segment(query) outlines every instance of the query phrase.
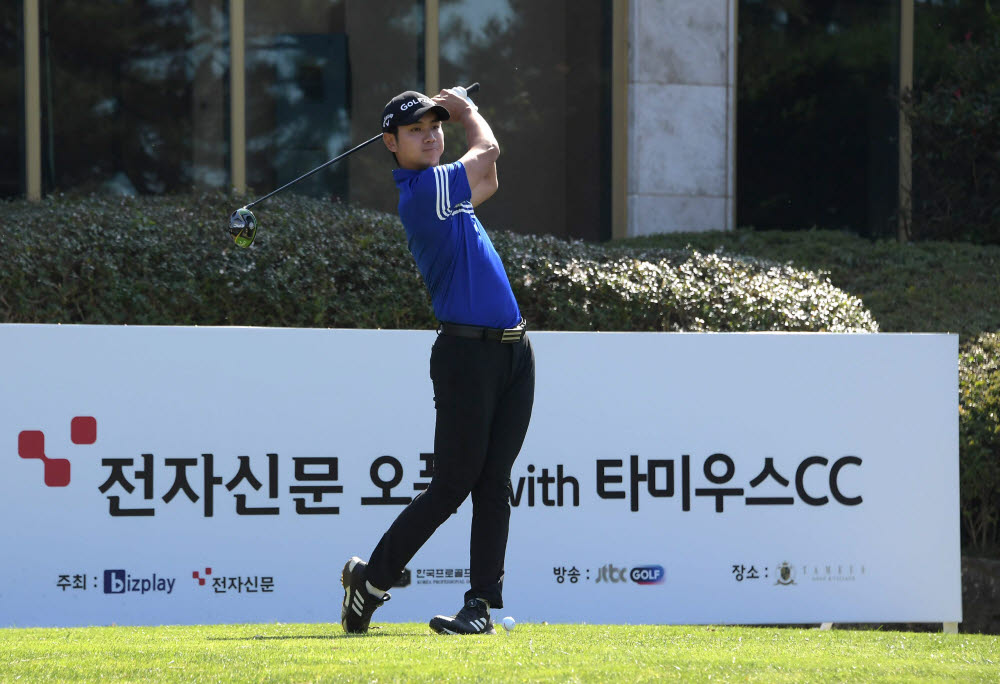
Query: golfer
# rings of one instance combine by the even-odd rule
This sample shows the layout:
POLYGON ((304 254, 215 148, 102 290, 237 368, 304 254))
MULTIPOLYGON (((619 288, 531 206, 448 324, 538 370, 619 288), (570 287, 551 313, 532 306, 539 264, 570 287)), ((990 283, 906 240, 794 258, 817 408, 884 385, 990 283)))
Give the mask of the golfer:
POLYGON ((471 493, 473 510, 470 543, 471 588, 464 595, 464 606, 453 616, 438 615, 430 620, 430 628, 441 634, 495 634, 489 610, 503 608, 504 561, 509 527, 512 466, 522 446, 529 423, 534 397, 534 357, 519 309, 501 260, 473 209, 496 193, 499 147, 491 128, 462 90, 443 90, 434 99, 406 90, 386 104, 382 120, 383 141, 400 166, 392 172, 399 194, 398 208, 411 251, 431 297, 440 324, 429 362, 436 412, 432 482, 398 516, 376 546, 367 564, 355 556, 346 563, 341 577, 345 591, 341 624, 347 633, 366 633, 374 610, 390 598, 388 590, 400 576, 409 560, 471 493), (463 126, 469 150, 455 163, 441 165, 445 120, 463 126))

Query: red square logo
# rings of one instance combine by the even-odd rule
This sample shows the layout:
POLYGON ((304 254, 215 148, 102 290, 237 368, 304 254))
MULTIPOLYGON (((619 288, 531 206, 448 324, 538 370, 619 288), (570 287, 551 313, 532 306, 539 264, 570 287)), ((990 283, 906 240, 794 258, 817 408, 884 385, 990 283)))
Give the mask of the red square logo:
POLYGON ((95 418, 91 417, 74 417, 71 422, 71 439, 74 444, 83 445, 95 444, 97 436, 97 423, 95 418))
POLYGON ((46 485, 50 487, 64 487, 69 485, 71 477, 71 466, 70 461, 63 459, 50 459, 45 463, 44 470, 44 480, 46 485))
POLYGON ((44 458, 44 434, 42 431, 30 430, 26 430, 19 433, 18 451, 21 458, 28 459, 37 459, 44 458))

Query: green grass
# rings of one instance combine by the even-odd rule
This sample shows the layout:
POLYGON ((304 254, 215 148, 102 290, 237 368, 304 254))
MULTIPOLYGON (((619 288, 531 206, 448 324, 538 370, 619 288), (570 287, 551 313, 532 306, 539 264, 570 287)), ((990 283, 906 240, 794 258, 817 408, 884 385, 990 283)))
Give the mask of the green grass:
POLYGON ((960 243, 926 242, 903 244, 890 240, 873 241, 843 232, 814 230, 792 231, 763 231, 739 230, 731 232, 682 233, 630 239, 613 244, 633 247, 694 248, 704 252, 713 252, 720 249, 727 253, 765 258, 808 270, 827 272, 834 285, 862 299, 884 332, 959 332, 964 341, 981 333, 1000 331, 1000 247, 960 243))
POLYGON ((300 682, 323 681, 626 681, 754 681, 758 682, 931 681, 995 682, 1000 668, 1000 637, 981 635, 731 627, 679 626, 519 625, 513 632, 489 637, 443 637, 432 634, 424 624, 383 624, 364 637, 346 637, 337 624, 303 625, 258 625, 171 627, 104 627, 69 629, 0 629, 0 681, 253 681, 300 682))

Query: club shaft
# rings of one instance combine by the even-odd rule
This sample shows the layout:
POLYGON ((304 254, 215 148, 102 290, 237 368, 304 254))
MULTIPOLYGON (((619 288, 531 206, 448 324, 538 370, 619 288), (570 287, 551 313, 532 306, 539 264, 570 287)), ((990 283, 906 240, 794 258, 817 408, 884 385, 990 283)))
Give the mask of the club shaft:
POLYGON ((309 177, 355 152, 373 143, 382 138, 382 134, 380 133, 368 140, 317 167, 303 175, 260 198, 248 204, 243 207, 248 209, 265 200, 281 192, 291 186, 309 177))
MULTIPOLYGON (((248 209, 281 192, 293 185, 313 175, 357 151, 373 143, 382 138, 382 133, 379 134, 321 165, 260 198, 242 207, 248 209)), ((480 87, 480 83, 476 82, 466 87, 467 94, 472 94, 478 91, 480 87)))

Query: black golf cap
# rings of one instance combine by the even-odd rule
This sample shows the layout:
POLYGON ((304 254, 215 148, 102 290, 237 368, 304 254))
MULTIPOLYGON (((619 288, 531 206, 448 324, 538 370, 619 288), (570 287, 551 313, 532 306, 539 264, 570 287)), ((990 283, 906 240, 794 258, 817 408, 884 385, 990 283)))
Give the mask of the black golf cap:
POLYGON ((389 132, 392 127, 405 126, 417 122, 427 113, 433 111, 441 121, 448 120, 451 116, 446 108, 435 103, 424 94, 414 91, 405 91, 396 96, 389 101, 383 110, 382 127, 382 132, 389 132))

